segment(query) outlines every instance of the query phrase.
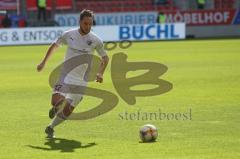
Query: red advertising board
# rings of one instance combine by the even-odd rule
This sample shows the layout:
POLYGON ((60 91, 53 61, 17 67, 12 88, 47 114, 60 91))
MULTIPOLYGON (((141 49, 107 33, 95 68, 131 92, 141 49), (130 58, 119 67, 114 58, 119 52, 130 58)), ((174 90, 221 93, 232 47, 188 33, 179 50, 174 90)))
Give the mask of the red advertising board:
MULTIPOLYGON (((71 9, 72 7, 72 0, 56 0, 54 1, 50 0, 46 0, 47 8, 49 10, 53 9, 52 8, 52 6, 56 6, 56 9, 71 9)), ((26 0, 26 6, 27 10, 37 10, 37 1, 35 0, 26 0)))
POLYGON ((17 8, 17 0, 0 0, 0 10, 16 10, 17 8))
POLYGON ((233 20, 237 12, 236 10, 202 10, 198 11, 184 11, 170 12, 166 12, 164 13, 166 17, 166 22, 172 23, 177 22, 185 22, 187 26, 188 25, 194 26, 195 24, 196 26, 203 25, 228 25, 233 23, 233 20))
POLYGON ((4 15, 0 15, 0 28, 4 27, 2 25, 2 20, 6 17, 4 15))

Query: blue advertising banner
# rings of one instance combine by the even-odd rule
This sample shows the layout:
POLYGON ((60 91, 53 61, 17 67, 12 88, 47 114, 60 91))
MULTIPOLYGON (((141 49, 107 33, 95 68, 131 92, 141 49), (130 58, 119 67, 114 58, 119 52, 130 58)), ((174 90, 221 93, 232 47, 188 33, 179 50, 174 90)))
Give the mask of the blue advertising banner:
POLYGON ((136 41, 141 40, 159 40, 178 39, 184 39, 186 34, 185 31, 185 24, 183 23, 179 23, 175 24, 161 24, 139 25, 131 25, 119 26, 119 40, 132 40, 136 41))
MULTIPOLYGON (((138 24, 140 25, 122 25, 102 26, 98 26, 92 27, 92 31, 96 33, 99 37, 103 39, 103 41, 115 41, 130 40, 135 41, 160 40, 183 39, 185 38, 185 23, 177 23, 175 24, 171 23, 169 24, 154 24, 144 25, 138 24)), ((4 29, 0 29, 0 45, 19 45, 40 44, 49 44, 55 41, 63 32, 74 28, 72 27, 36 27, 32 28, 20 28, 4 29)))

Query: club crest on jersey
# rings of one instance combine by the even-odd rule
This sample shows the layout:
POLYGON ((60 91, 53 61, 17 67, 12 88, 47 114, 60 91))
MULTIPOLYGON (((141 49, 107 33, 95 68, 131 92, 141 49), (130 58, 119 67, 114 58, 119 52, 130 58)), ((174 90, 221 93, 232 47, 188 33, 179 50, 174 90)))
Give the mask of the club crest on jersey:
POLYGON ((93 43, 92 42, 91 40, 88 40, 87 43, 89 46, 93 43))

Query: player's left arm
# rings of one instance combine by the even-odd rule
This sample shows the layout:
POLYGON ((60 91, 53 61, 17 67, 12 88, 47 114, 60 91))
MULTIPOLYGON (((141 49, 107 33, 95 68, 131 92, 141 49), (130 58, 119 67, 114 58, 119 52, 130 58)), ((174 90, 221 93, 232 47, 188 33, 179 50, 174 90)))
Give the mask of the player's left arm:
POLYGON ((103 75, 108 63, 109 59, 110 58, 106 55, 102 57, 101 62, 99 68, 99 70, 96 76, 96 82, 102 83, 103 81, 103 75))
POLYGON ((96 82, 102 83, 103 81, 103 75, 106 68, 108 64, 109 58, 107 55, 105 49, 104 51, 104 46, 102 40, 98 39, 98 41, 97 39, 98 43, 96 47, 96 50, 98 54, 102 57, 101 60, 100 66, 99 67, 98 72, 96 76, 96 82))

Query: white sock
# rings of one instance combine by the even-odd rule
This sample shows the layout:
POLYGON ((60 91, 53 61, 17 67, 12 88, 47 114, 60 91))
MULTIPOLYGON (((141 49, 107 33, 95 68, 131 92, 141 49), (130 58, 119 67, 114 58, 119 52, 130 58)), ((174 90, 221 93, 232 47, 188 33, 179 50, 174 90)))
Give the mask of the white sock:
POLYGON ((54 119, 52 121, 49 126, 52 128, 53 128, 58 125, 64 121, 65 120, 59 117, 58 116, 57 114, 54 119))

